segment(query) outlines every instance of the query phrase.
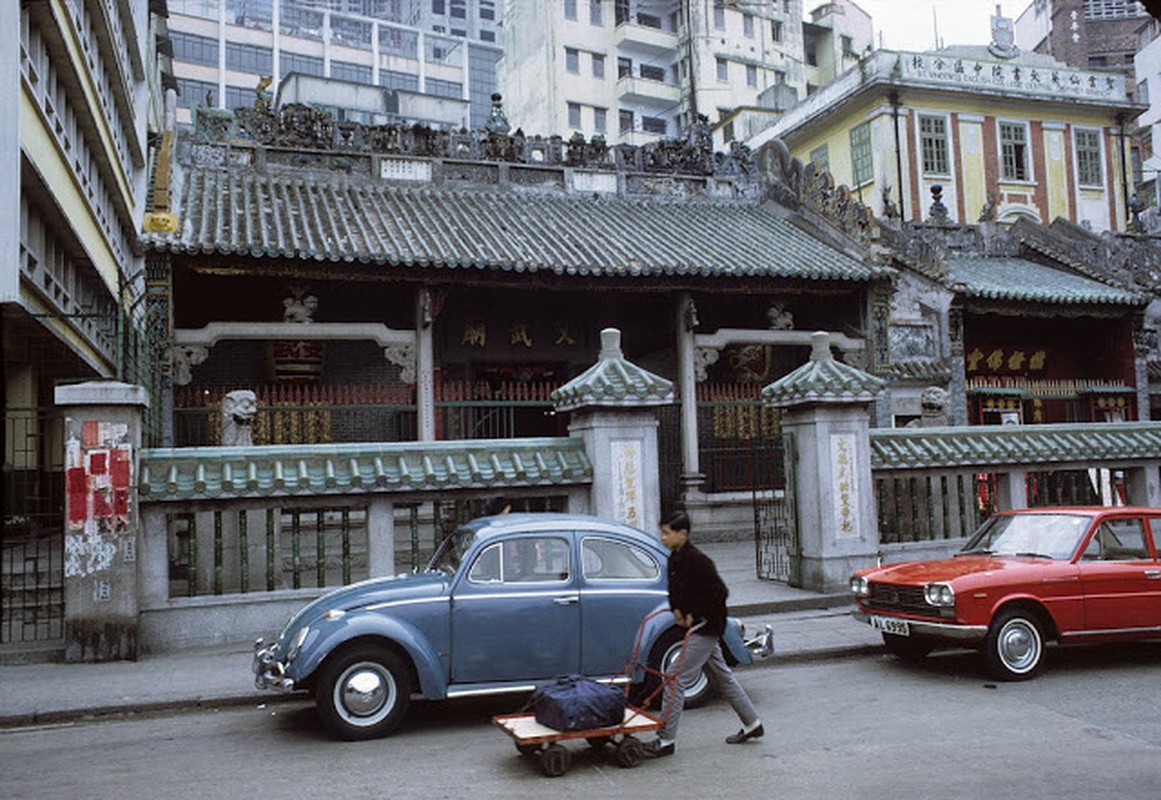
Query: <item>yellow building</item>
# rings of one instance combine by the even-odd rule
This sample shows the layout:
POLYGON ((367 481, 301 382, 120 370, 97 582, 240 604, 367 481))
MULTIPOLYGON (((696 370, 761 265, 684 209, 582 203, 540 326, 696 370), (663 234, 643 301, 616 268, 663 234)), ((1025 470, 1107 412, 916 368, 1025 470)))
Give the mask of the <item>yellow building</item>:
POLYGON ((967 223, 993 219, 1006 224, 1023 217, 1046 224, 1059 217, 1095 230, 1124 230, 1130 186, 1126 174, 1126 133, 1143 106, 1129 101, 1121 74, 1070 68, 1048 57, 994 44, 984 47, 953 47, 925 53, 878 51, 781 117, 776 123, 747 142, 752 149, 778 137, 802 163, 816 162, 880 216, 900 216, 903 220, 967 223))

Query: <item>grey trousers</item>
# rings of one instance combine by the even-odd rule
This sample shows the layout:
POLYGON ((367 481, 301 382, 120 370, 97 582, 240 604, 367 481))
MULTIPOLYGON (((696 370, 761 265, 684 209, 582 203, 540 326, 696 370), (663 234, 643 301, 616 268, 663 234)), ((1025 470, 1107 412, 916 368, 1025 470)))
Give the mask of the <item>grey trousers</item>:
POLYGON ((693 633, 689 638, 678 679, 669 683, 664 692, 662 715, 666 722, 658 733, 659 738, 671 741, 675 739, 683 708, 684 691, 695 683, 700 672, 704 669, 711 683, 736 712, 744 725, 750 725, 758 720, 758 715, 750 699, 738 682, 725 660, 717 637, 693 633))

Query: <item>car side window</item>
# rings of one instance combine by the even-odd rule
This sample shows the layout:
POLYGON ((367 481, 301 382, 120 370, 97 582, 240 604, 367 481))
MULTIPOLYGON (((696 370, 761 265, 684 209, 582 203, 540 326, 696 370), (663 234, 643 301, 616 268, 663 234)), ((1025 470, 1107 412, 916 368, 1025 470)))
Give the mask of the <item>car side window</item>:
POLYGON ((497 543, 485 549, 477 558, 468 574, 468 581, 475 583, 499 582, 500 578, 501 546, 497 543))
POLYGON ((1149 520, 1154 548, 1154 553, 1161 559, 1161 517, 1150 517, 1149 520))
POLYGON ((1138 519, 1114 519, 1102 523, 1090 541, 1083 556, 1083 560, 1122 561, 1133 561, 1149 559, 1145 541, 1142 521, 1138 519))
POLYGON ((657 560, 642 548, 615 540, 597 537, 584 538, 582 545, 583 570, 586 580, 654 580, 660 576, 660 566, 657 560))
POLYGON ((501 544, 501 573, 503 583, 545 582, 560 582, 568 580, 571 573, 569 548, 567 540, 555 537, 523 537, 507 540, 501 544))

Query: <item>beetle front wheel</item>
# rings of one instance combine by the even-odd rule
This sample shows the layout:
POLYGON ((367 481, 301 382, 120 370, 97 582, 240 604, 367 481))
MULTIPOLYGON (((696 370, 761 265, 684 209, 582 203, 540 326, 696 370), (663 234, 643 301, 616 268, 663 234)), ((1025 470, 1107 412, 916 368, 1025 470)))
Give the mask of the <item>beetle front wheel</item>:
POLYGON ((359 740, 382 737, 394 731, 402 721, 410 702, 411 684, 409 672, 401 657, 385 647, 370 645, 360 645, 334 655, 320 667, 316 698, 318 713, 323 724, 342 739, 359 740))

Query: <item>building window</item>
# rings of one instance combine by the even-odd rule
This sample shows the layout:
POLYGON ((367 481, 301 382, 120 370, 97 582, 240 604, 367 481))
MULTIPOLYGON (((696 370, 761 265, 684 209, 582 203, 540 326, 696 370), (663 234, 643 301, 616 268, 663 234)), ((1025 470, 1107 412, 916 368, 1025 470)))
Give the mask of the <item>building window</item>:
POLYGON ((592 54, 592 73, 594 78, 604 79, 605 75, 605 56, 601 54, 592 54))
POLYGON ((630 19, 630 9, 629 0, 614 0, 615 25, 619 26, 628 23, 630 19))
POLYGON ((725 30, 725 17, 724 0, 714 0, 713 17, 714 23, 714 27, 719 30, 725 30))
POLYGON ((718 58, 716 60, 716 68, 717 80, 721 82, 728 82, 729 77, 728 72, 728 62, 726 59, 718 58))
POLYGON ((1149 95, 1149 86, 1147 80, 1143 80, 1137 83, 1137 100, 1142 103, 1146 104, 1150 104, 1149 95))
POLYGON ((594 130, 598 133, 605 133, 607 129, 607 109, 598 107, 593 109, 594 119, 594 130))
POLYGON ((442 15, 446 13, 446 0, 432 0, 432 13, 438 15, 442 15))
POLYGON ((783 85, 787 83, 787 73, 777 69, 774 73, 775 79, 775 84, 783 85))
POLYGON ((640 77, 646 79, 660 82, 664 82, 665 78, 665 71, 663 67, 643 64, 640 67, 640 77))
POLYGON ((564 17, 569 20, 577 20, 577 0, 564 0, 564 17))
POLYGON ((664 118, 647 116, 642 116, 641 120, 642 130, 649 133, 664 135, 667 133, 667 123, 664 118))
POLYGON ((748 13, 743 15, 743 32, 745 37, 749 38, 753 38, 755 29, 754 26, 754 16, 748 13))
POLYGON ((806 61, 809 66, 818 66, 818 59, 816 45, 812 42, 807 42, 804 48, 804 56, 806 61))
POLYGON ((590 14, 590 23, 595 26, 603 26, 602 5, 603 0, 590 0, 590 14))
POLYGON ((1016 180, 1023 181, 1029 179, 1027 133, 1026 125, 1022 123, 1008 123, 1000 122, 999 127, 1002 178, 1006 180, 1016 180))
POLYGON ((619 111, 619 132, 622 134, 633 132, 634 128, 634 112, 623 109, 619 111))
POLYGON ((450 0, 450 17, 457 19, 466 19, 467 17, 466 0, 450 0))
POLYGON ((631 59, 623 57, 618 57, 618 79, 629 77, 632 77, 633 63, 631 59))
POLYGON ((481 19, 488 20, 495 20, 495 0, 480 0, 479 7, 479 15, 481 19))
POLYGON ((727 144, 735 139, 734 121, 730 120, 724 124, 722 128, 723 132, 723 139, 727 144))
POLYGON ((479 33, 479 37, 481 41, 492 42, 496 42, 496 35, 494 31, 488 30, 481 30, 479 33))
POLYGON ((217 67, 219 51, 218 41, 213 38, 194 35, 171 31, 169 36, 173 44, 173 60, 181 62, 213 66, 217 67))
POLYGON ((217 84, 182 78, 176 78, 177 86, 177 103, 179 107, 190 108, 195 104, 206 109, 216 107, 217 103, 215 98, 218 93, 218 88, 217 84))
POLYGON ((748 87, 757 87, 757 67, 753 65, 746 65, 745 69, 746 75, 746 83, 748 87))
POLYGON ((459 82, 447 81, 428 77, 425 82, 426 92, 433 95, 450 98, 463 98, 463 84, 459 82))
POLYGON ((570 102, 567 104, 568 124, 569 128, 578 129, 581 127, 581 104, 570 102))
POLYGON ((271 49, 252 45, 230 42, 226 43, 226 66, 227 70, 263 75, 273 75, 273 53, 271 49))
POLYGON ((853 177, 853 182, 857 186, 870 181, 873 177, 873 160, 870 123, 863 123, 851 129, 850 134, 850 141, 853 177))
POLYGON ((372 68, 369 66, 340 61, 331 61, 331 77, 336 79, 359 83, 371 84, 372 80, 372 68))
POLYGON ((1099 130, 1092 130, 1078 129, 1073 132, 1076 156, 1078 183, 1084 186, 1103 186, 1103 174, 1101 152, 1101 135, 1099 130))
POLYGON ((566 71, 572 74, 579 74, 579 51, 571 48, 566 48, 566 71))
POLYGON ((827 144, 823 144, 810 151, 809 161, 817 165, 825 170, 829 170, 829 150, 827 144))
POLYGON ((776 43, 781 43, 783 40, 783 22, 778 20, 773 20, 771 23, 771 31, 772 41, 776 43))
POLYGON ((945 117, 919 115, 919 123, 923 172, 927 174, 950 175, 948 139, 946 121, 945 117))
POLYGON ((840 38, 842 55, 845 57, 854 57, 855 55, 853 48, 853 40, 851 36, 843 35, 840 38))
POLYGON ((324 73, 324 64, 322 58, 285 51, 282 51, 280 67, 283 75, 293 72, 322 77, 324 73))

